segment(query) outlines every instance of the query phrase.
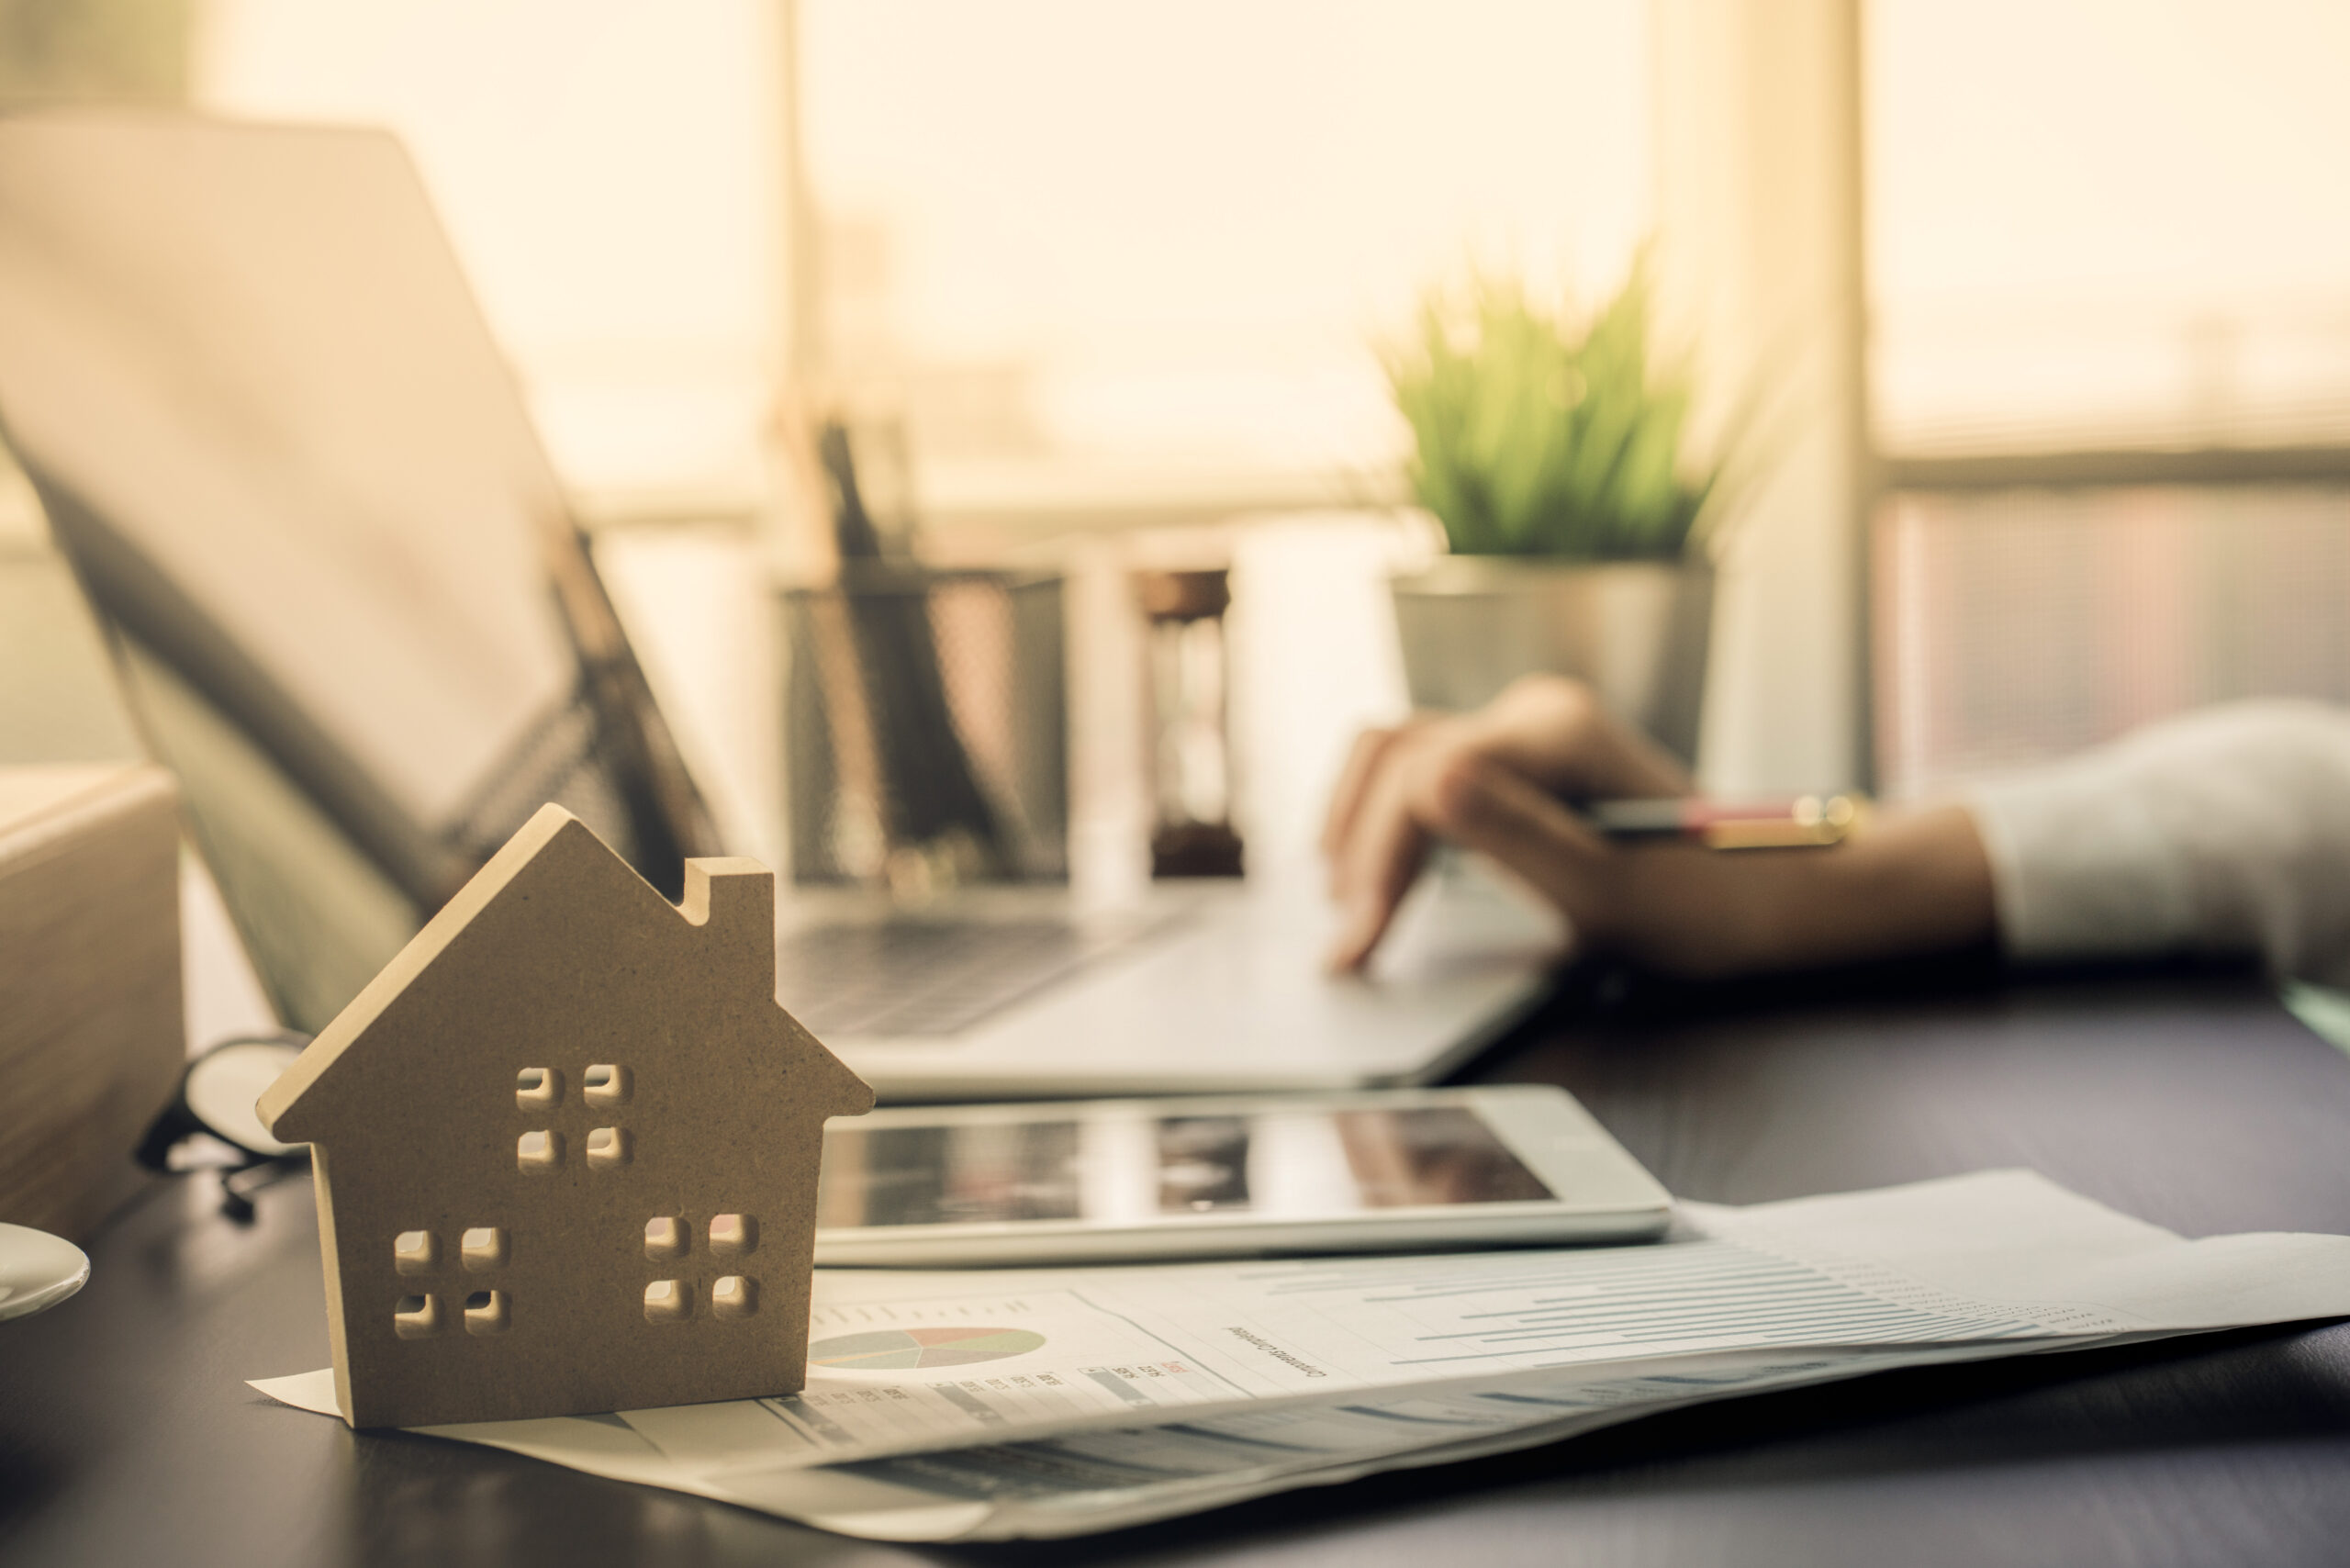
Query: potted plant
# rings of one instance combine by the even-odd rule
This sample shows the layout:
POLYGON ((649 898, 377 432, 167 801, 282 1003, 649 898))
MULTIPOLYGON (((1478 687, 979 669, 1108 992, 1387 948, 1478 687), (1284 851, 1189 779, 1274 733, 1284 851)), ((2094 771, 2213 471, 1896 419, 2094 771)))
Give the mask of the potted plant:
POLYGON ((1436 292, 1424 300, 1416 337, 1385 361, 1392 392, 1416 439, 1407 476, 1416 498, 1441 522, 1450 551, 1427 569, 1396 576, 1391 584, 1411 696, 1416 706, 1460 710, 1479 706, 1520 673, 1547 671, 1577 676, 1686 761, 1696 750, 1714 581, 1707 541, 1719 465, 1693 473, 1683 451, 1691 394, 1680 366, 1658 366, 1651 352, 1649 279, 1639 264, 1619 292, 1585 321, 1545 312, 1516 280, 1478 279, 1465 294, 1436 292))

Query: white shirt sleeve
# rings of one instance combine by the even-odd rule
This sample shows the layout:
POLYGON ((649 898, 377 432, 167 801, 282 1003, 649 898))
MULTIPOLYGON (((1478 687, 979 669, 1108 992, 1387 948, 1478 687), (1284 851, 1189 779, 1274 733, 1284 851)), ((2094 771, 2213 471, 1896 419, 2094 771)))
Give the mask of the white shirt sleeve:
POLYGON ((2333 985, 2350 984, 2350 711, 2305 701, 2260 701, 2214 707, 2169 721, 2055 766, 1976 785, 1967 798, 1991 861, 2002 944, 2014 958, 2042 960, 2188 951, 2261 954, 2273 972, 2333 985))

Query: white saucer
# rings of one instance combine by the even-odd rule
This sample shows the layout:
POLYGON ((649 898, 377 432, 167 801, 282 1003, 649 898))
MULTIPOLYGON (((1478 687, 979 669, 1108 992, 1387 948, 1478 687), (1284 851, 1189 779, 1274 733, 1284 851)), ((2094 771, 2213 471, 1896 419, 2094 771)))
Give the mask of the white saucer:
POLYGON ((33 1315, 72 1295, 87 1281, 90 1266, 87 1257, 75 1246, 50 1234, 24 1226, 0 1224, 0 1320, 33 1315))

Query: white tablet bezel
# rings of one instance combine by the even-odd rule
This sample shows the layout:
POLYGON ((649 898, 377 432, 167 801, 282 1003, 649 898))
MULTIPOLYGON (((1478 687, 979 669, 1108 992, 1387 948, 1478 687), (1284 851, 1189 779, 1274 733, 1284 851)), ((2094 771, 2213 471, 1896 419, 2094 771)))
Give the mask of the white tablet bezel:
POLYGON ((1551 1191, 1572 1195, 1548 1200, 1382 1209, 1303 1221, 1225 1214, 1164 1215, 1133 1225, 1073 1218, 1009 1223, 819 1228, 814 1253, 819 1266, 934 1267, 1155 1260, 1175 1258, 1479 1248, 1640 1239, 1660 1234, 1670 1221, 1671 1196, 1571 1095, 1546 1085, 1508 1085, 1454 1089, 914 1107, 878 1111, 847 1126, 975 1125, 1066 1120, 1091 1115, 1241 1115, 1270 1110, 1406 1109, 1426 1106, 1465 1106, 1551 1191))

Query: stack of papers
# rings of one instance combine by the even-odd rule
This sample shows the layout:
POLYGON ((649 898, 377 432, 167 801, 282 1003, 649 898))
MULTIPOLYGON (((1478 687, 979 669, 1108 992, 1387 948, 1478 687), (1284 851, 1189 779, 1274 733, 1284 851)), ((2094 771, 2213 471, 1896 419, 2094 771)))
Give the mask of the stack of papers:
MULTIPOLYGON (((1530 1446, 1676 1406, 1908 1366, 2087 1348, 2246 1325, 2350 1316, 2350 1238, 2264 1234, 2189 1240, 2106 1209, 2030 1172, 2002 1170, 1874 1192, 1734 1208, 1687 1203, 1668 1239, 1629 1247, 1056 1270, 819 1272, 806 1389, 789 1397, 561 1418, 423 1428, 612 1477, 696 1493, 859 1537, 926 1541, 1060 1537, 1144 1522, 1296 1487, 1530 1446)), ((333 1414, 330 1372, 255 1383, 285 1403, 333 1414)))

